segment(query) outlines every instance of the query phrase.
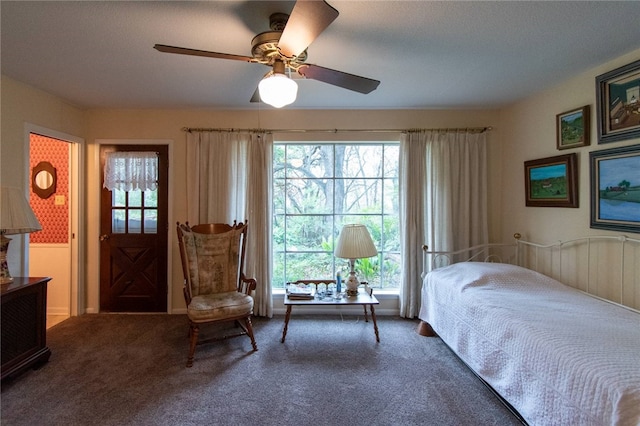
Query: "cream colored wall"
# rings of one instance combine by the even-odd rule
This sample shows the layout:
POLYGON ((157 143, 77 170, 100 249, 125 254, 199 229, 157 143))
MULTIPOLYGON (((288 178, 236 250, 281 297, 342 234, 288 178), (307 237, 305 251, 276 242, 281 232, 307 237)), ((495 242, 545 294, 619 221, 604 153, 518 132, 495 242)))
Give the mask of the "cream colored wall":
MULTIPOLYGON (((611 232, 589 229, 589 151, 639 143, 633 140, 603 145, 597 145, 595 114, 595 76, 639 59, 640 49, 578 75, 554 88, 542 92, 500 111, 488 110, 377 110, 355 111, 269 110, 243 111, 184 110, 94 110, 85 112, 60 99, 6 77, 2 76, 2 112, 1 175, 2 183, 26 188, 28 156, 24 138, 24 123, 30 123, 85 138, 88 144, 87 155, 87 312, 98 312, 98 247, 97 242, 99 209, 99 168, 96 139, 160 139, 174 141, 170 162, 172 193, 171 215, 176 221, 184 218, 185 152, 185 135, 181 127, 342 129, 461 127, 493 126, 494 130, 489 133, 490 233, 493 240, 508 239, 516 231, 542 242, 588 234, 606 234, 611 232), (579 193, 580 205, 578 209, 525 207, 523 162, 527 160, 563 154, 576 151, 579 156, 579 193), (586 104, 592 107, 591 146, 558 152, 555 140, 555 115, 586 104)), ((175 311, 184 308, 181 291, 179 257, 170 227, 171 251, 171 305, 175 311)))
MULTIPOLYGON (((27 194, 29 182, 29 144, 25 134, 25 125, 30 124, 83 138, 85 131, 86 117, 84 111, 73 106, 61 99, 5 76, 0 76, 1 91, 0 148, 0 183, 5 186, 12 186, 23 188, 27 194)), ((12 240, 8 255, 8 262, 11 273, 15 276, 28 274, 25 252, 25 236, 12 236, 12 240)))
POLYGON ((538 242, 544 243, 581 236, 615 234, 614 232, 594 229, 590 229, 590 185, 589 152, 621 146, 633 145, 639 143, 638 139, 598 145, 597 136, 595 78, 599 75, 640 59, 640 49, 580 74, 553 88, 540 93, 503 110, 500 116, 501 135, 503 142, 501 167, 504 178, 500 183, 501 197, 502 239, 510 239, 514 232, 518 232, 538 242), (574 152, 578 154, 579 192, 579 208, 526 207, 524 188, 524 161, 565 154, 574 152), (591 146, 560 151, 556 149, 555 121, 556 115, 586 105, 591 105, 591 146))
MULTIPOLYGON (((186 166, 185 161, 185 134, 181 129, 185 127, 297 129, 391 129, 495 126, 498 116, 497 110, 452 110, 448 111, 428 110, 383 111, 379 110, 347 111, 279 110, 270 109, 253 111, 175 110, 92 110, 88 114, 87 213, 87 233, 90 237, 87 246, 87 271, 89 286, 87 290, 88 312, 97 312, 99 305, 98 270, 99 248, 97 237, 99 233, 99 199, 100 183, 98 154, 100 149, 95 141, 120 139, 135 140, 168 139, 173 141, 170 162, 170 179, 172 188, 170 214, 174 221, 184 221, 186 216, 185 201, 186 166)), ((169 235, 171 247, 170 263, 171 273, 169 281, 172 312, 179 312, 184 309, 180 260, 172 224, 170 224, 169 235)), ((493 188, 501 181, 500 166, 500 130, 497 128, 489 134, 490 181, 493 188)), ((492 211, 498 211, 500 205, 499 192, 490 194, 492 211)), ((495 236, 500 234, 498 217, 492 217, 491 230, 495 236)), ((322 133, 321 137, 341 136, 322 133)), ((349 133, 344 138, 353 138, 349 133)), ((378 133, 371 137, 380 138, 378 133)))

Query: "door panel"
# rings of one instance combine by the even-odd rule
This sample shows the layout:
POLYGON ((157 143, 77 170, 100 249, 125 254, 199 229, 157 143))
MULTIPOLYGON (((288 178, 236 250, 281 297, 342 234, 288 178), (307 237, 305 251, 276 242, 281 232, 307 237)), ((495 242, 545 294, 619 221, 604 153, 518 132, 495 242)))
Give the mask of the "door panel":
POLYGON ((168 147, 164 145, 102 145, 100 149, 101 167, 101 176, 104 176, 105 159, 107 152, 126 151, 151 151, 157 153, 159 161, 158 188, 153 191, 130 191, 101 189, 100 274, 100 310, 104 312, 166 312, 167 306, 168 172, 168 147))

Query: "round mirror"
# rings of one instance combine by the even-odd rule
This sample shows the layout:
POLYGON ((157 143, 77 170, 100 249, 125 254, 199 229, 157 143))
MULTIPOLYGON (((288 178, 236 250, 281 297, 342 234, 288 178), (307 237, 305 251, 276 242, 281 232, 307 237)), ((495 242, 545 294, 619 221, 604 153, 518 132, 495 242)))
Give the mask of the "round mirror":
POLYGON ((50 162, 40 162, 32 169, 32 189, 35 194, 44 199, 48 198, 56 192, 56 170, 50 162))
POLYGON ((36 174, 35 180, 35 184, 38 188, 43 189, 49 189, 53 183, 53 177, 51 173, 45 170, 42 170, 36 174))

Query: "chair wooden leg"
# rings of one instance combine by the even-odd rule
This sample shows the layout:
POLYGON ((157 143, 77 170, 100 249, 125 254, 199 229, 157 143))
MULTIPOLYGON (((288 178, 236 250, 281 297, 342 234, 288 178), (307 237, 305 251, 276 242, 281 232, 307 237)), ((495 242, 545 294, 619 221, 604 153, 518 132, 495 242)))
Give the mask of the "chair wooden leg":
POLYGON ((189 354, 186 367, 192 367, 193 363, 194 356, 197 343, 199 331, 199 327, 195 324, 191 323, 190 326, 190 341, 189 354))
POLYGON ((252 346, 254 351, 258 350, 253 331, 252 326, 251 317, 247 315, 245 322, 248 336, 250 337, 252 346))

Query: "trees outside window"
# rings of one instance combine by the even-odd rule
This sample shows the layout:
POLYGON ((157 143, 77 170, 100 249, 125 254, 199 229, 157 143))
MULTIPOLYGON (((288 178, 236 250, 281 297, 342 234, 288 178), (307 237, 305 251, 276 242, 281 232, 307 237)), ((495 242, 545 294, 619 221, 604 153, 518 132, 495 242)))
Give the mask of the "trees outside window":
POLYGON ((285 282, 303 279, 333 277, 339 270, 344 278, 349 272, 348 260, 333 257, 333 248, 343 224, 358 223, 366 225, 379 252, 377 257, 355 261, 358 278, 368 281, 371 287, 383 289, 397 289, 400 280, 399 237, 398 169, 399 147, 398 142, 354 143, 316 143, 274 143, 273 234, 273 288, 283 288, 285 282))

